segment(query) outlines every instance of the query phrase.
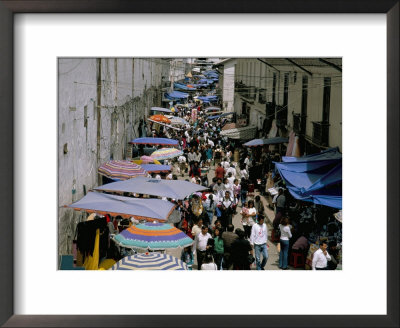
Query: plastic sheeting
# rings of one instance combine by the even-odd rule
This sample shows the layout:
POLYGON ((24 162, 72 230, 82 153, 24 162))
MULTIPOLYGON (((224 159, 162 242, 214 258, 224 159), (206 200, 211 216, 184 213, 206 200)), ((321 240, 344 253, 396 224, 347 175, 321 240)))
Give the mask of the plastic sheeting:
POLYGON ((186 98, 190 95, 189 94, 177 91, 172 91, 172 92, 164 94, 164 97, 170 100, 177 100, 186 98))
POLYGON ((308 155, 301 157, 296 157, 286 156, 282 157, 282 162, 306 161, 322 160, 329 159, 340 159, 342 158, 342 154, 340 153, 338 148, 337 147, 335 148, 331 148, 326 150, 319 153, 308 155))
POLYGON ((315 159, 315 154, 307 157, 296 158, 296 161, 279 163, 275 161, 275 166, 281 176, 285 181, 287 188, 294 198, 305 201, 340 209, 342 208, 342 158, 320 159, 315 159))

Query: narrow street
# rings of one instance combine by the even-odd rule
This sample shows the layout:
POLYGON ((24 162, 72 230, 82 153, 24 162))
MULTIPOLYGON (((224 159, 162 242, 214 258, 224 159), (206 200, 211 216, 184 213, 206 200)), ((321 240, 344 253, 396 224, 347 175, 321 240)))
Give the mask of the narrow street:
MULTIPOLYGON (((266 265, 265 270, 279 270, 278 266, 279 254, 277 251, 276 243, 272 243, 269 239, 268 242, 268 260, 266 265)), ((266 216, 268 218, 266 223, 268 228, 268 234, 270 238, 272 228, 272 223, 274 216, 274 212, 267 206, 268 204, 265 197, 261 196, 261 199, 264 205, 266 216)), ((239 203, 237 210, 237 213, 232 216, 232 222, 235 228, 243 229, 241 222, 241 215, 240 213, 241 207, 239 203)), ((181 253, 181 249, 173 249, 171 250, 167 250, 166 253, 176 257, 180 258, 181 253)), ((207 175, 209 182, 214 178, 215 174, 215 165, 212 165, 207 175)), ((183 177, 176 172, 177 164, 175 164, 173 173, 177 174, 179 180, 184 180, 189 178, 188 173, 185 173, 183 177)), ((251 267, 252 270, 256 270, 254 263, 251 267)), ((253 198, 259 194, 256 190, 253 198)), ((216 218, 214 215, 213 224, 215 223, 216 218)), ((197 270, 197 265, 194 265, 193 268, 197 270)))

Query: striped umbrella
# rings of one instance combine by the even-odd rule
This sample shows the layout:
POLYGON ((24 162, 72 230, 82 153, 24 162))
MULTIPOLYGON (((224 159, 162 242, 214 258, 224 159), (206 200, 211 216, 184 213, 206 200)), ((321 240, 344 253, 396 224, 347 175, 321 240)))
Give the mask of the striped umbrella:
POLYGON ((171 158, 177 157, 183 154, 183 152, 182 151, 175 148, 162 148, 158 150, 157 150, 151 154, 151 157, 158 160, 163 160, 171 158))
POLYGON ((147 176, 148 173, 139 165, 131 162, 132 161, 120 160, 113 160, 105 163, 100 166, 98 170, 99 174, 103 175, 111 179, 125 180, 139 176, 147 176))
POLYGON ((193 240, 180 230, 168 224, 155 222, 149 222, 142 224, 134 225, 122 231, 121 233, 114 236, 114 240, 121 246, 131 248, 151 250, 160 250, 185 247, 192 245, 193 240))
POLYGON ((143 253, 129 256, 122 259, 111 267, 110 270, 188 270, 186 263, 185 263, 179 259, 167 254, 155 253, 143 253))

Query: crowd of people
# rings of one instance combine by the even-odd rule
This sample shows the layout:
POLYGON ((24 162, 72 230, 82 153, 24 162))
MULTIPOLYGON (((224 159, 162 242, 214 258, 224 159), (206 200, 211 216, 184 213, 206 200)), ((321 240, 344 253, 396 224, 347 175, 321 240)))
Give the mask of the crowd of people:
MULTIPOLYGON (((172 138, 179 141, 178 149, 182 150, 182 156, 163 163, 172 164, 174 172, 153 174, 153 178, 162 179, 177 179, 186 177, 186 181, 199 184, 207 188, 208 191, 195 193, 183 201, 167 199, 177 204, 175 212, 178 218, 172 223, 194 240, 192 247, 185 248, 180 257, 191 269, 206 270, 249 270, 252 264, 258 270, 264 269, 268 259, 268 230, 265 220, 266 212, 261 197, 268 195, 268 190, 273 186, 278 192, 274 197, 270 197, 270 205, 275 212, 271 235, 278 238, 279 260, 279 269, 288 270, 289 255, 293 250, 307 253, 310 243, 314 238, 313 234, 320 234, 320 229, 316 232, 313 225, 316 211, 314 207, 299 201, 293 205, 284 189, 284 182, 274 170, 274 161, 280 161, 280 154, 265 147, 244 147, 241 141, 229 139, 221 134, 224 126, 230 119, 224 118, 208 119, 208 112, 205 106, 191 102, 183 106, 175 106, 175 114, 190 123, 180 130, 157 124, 151 125, 147 136, 172 138), (240 226, 233 226, 232 217, 236 214, 241 215, 240 226), (254 194, 255 185, 260 192, 259 196, 254 194)), ((140 146, 139 155, 143 154, 144 147, 140 146)), ((338 228, 335 233, 336 242, 339 233, 338 228)), ((336 244, 334 240, 330 240, 332 248, 336 244)))

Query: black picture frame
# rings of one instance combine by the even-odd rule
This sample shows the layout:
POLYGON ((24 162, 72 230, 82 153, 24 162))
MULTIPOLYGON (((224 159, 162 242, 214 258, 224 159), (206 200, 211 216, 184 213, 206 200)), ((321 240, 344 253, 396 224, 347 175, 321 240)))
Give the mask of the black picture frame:
MULTIPOLYGON (((243 326, 261 327, 265 326, 276 327, 399 327, 399 239, 397 234, 399 230, 399 77, 399 0, 274 0, 261 2, 256 0, 211 1, 207 0, 188 2, 183 0, 165 1, 158 0, 144 1, 103 0, 97 1, 49 0, 37 1, 1 0, 0 6, 0 108, 2 115, 0 122, 0 148, 2 152, 0 159, 0 179, 2 183, 0 191, 0 201, 2 212, 0 223, 0 258, 2 262, 0 269, 0 324, 6 327, 110 327, 128 327, 173 326, 177 327, 220 326, 238 327, 243 326), (337 315, 283 316, 212 316, 211 321, 209 316, 131 316, 127 315, 119 316, 18 315, 14 315, 13 304, 13 289, 14 285, 13 272, 13 234, 9 227, 13 217, 13 132, 13 15, 17 13, 157 13, 384 13, 387 17, 387 228, 387 315, 373 315, 369 316, 351 315, 341 316, 337 315)), ((363 236, 364 242, 370 240, 371 236, 363 236)))

